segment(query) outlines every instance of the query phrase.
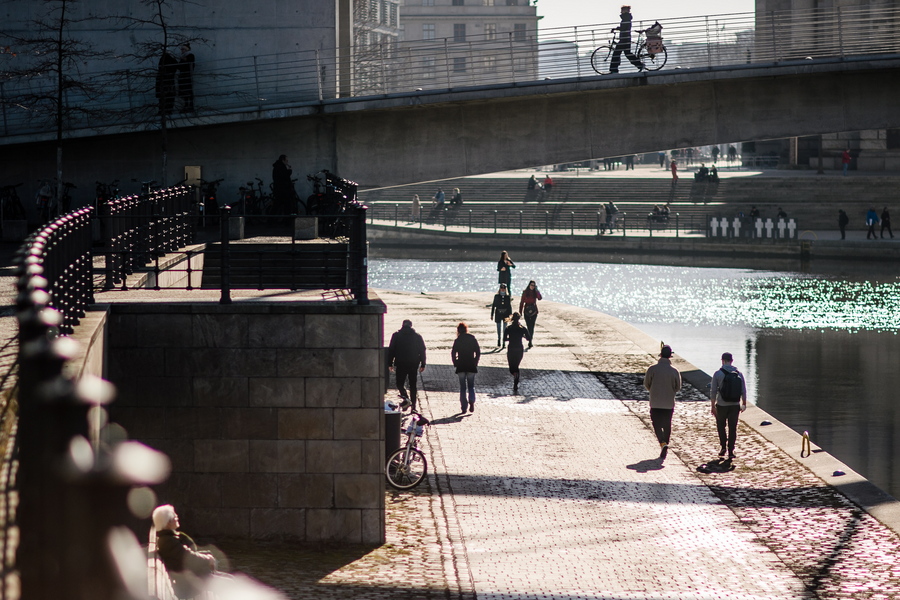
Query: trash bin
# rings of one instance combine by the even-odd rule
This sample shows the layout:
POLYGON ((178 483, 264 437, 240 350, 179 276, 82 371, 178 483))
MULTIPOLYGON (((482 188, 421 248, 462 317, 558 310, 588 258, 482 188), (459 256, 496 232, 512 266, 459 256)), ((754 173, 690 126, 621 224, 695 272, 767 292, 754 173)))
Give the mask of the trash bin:
POLYGON ((389 408, 386 404, 385 409, 385 460, 387 461, 391 454, 401 447, 401 426, 402 412, 389 408))

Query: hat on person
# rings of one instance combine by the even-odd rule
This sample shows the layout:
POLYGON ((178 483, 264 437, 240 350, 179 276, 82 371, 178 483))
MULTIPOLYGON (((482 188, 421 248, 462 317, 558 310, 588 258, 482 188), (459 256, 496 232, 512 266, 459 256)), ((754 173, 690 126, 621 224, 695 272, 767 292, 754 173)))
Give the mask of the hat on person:
POLYGON ((659 356, 663 358, 669 358, 671 357, 673 353, 672 348, 668 345, 663 345, 660 351, 659 356))
POLYGON ((499 287, 504 288, 505 288, 508 286, 504 283, 500 283, 499 287))

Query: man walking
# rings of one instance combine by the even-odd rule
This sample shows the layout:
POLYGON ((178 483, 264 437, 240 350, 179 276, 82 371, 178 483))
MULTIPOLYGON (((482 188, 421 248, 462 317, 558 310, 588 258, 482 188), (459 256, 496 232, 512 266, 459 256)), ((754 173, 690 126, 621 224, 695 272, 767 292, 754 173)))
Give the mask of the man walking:
POLYGON ((643 63, 632 53, 631 48, 632 20, 631 7, 627 5, 622 5, 620 13, 620 25, 610 31, 613 32, 619 31, 619 38, 611 57, 609 73, 618 73, 619 66, 621 61, 621 54, 625 54, 626 58, 640 71, 644 69, 643 63))
POLYGON ((391 371, 396 371, 396 384, 401 397, 410 400, 412 410, 416 410, 417 384, 418 373, 425 371, 426 361, 426 349, 423 338, 412 327, 412 322, 408 319, 403 321, 401 329, 393 334, 388 348, 388 364, 391 371), (407 396, 406 385, 407 378, 409 382, 409 393, 407 396))
POLYGON ((734 458, 737 425, 740 412, 746 410, 746 400, 747 396, 745 378, 732 364, 733 358, 731 353, 726 352, 721 355, 722 366, 714 375, 710 386, 711 410, 712 414, 715 418, 720 444, 719 456, 724 457, 727 451, 729 461, 734 458))
POLYGON ((672 348, 664 344, 660 350, 658 363, 648 368, 644 380, 644 387, 649 391, 650 403, 650 415, 652 424, 661 449, 660 458, 665 458, 670 442, 671 426, 675 403, 675 395, 681 389, 682 383, 679 371, 671 365, 672 348))
POLYGON ((460 393, 459 397, 461 413, 465 413, 468 407, 468 412, 473 413, 476 397, 474 383, 481 352, 480 347, 475 337, 468 332, 468 327, 466 323, 460 322, 457 327, 457 337, 454 342, 451 351, 452 363, 459 378, 460 393))

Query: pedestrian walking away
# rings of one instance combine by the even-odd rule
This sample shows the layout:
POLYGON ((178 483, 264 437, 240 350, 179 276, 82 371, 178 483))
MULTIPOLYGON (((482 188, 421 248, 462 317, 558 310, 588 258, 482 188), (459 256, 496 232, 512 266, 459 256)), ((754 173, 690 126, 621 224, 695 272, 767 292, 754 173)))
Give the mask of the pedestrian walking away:
POLYGON ((618 73, 619 66, 621 61, 621 54, 625 54, 626 58, 640 71, 644 69, 643 63, 632 53, 631 48, 632 15, 630 11, 631 7, 627 5, 622 5, 620 12, 620 25, 610 31, 613 32, 619 31, 619 38, 611 57, 609 73, 618 73))
POLYGON ((866 224, 868 228, 867 235, 867 239, 878 239, 875 231, 875 227, 879 222, 879 218, 874 208, 870 208, 866 215, 866 224))
POLYGON ((720 444, 719 457, 725 457, 727 451, 728 460, 732 460, 735 456, 735 447, 737 427, 740 412, 746 410, 747 395, 745 378, 733 365, 733 358, 731 353, 726 352, 721 355, 722 366, 714 375, 710 386, 711 412, 715 419, 720 444))
POLYGON ((289 163, 286 155, 282 154, 278 158, 273 164, 272 174, 273 184, 273 198, 276 214, 283 215, 291 214, 290 205, 294 194, 292 177, 292 168, 289 163))
POLYGON ((839 228, 841 235, 841 239, 844 240, 846 233, 846 228, 849 222, 849 218, 845 211, 839 208, 838 223, 839 228))
POLYGON ((885 230, 886 228, 892 240, 894 238, 891 227, 890 220, 890 214, 888 208, 884 206, 881 216, 881 229, 880 236, 883 240, 885 230))
POLYGON ((512 313, 511 302, 511 298, 506 284, 500 283, 498 292, 494 296, 493 302, 491 308, 491 318, 496 323, 497 331, 497 347, 505 347, 505 338, 504 336, 507 324, 507 320, 512 313))
POLYGON ((521 295, 518 312, 524 317, 529 334, 528 339, 529 339, 528 348, 533 348, 534 332, 534 327, 539 311, 537 304, 537 300, 542 300, 542 296, 534 280, 531 280, 521 295))
POLYGON ((387 360, 389 367, 392 372, 396 371, 396 383, 399 395, 405 399, 409 399, 412 410, 416 410, 418 373, 424 372, 426 365, 426 349, 423 337, 413 329, 411 321, 407 319, 402 322, 401 329, 393 334, 390 341, 387 360), (409 384, 409 392, 407 393, 406 387, 407 379, 409 384))
POLYGON ((511 289, 511 269, 517 268, 515 264, 509 256, 507 251, 503 250, 497 263, 498 279, 498 283, 506 285, 508 290, 511 289))
POLYGON ((520 371, 519 367, 524 355, 524 350, 523 339, 531 339, 528 329, 520 324, 520 313, 513 313, 510 324, 506 329, 504 341, 508 342, 507 359, 510 372, 514 376, 513 395, 518 394, 518 386, 520 379, 520 371))
POLYGON ((673 159, 670 164, 670 166, 672 177, 672 182, 673 186, 677 181, 678 179, 677 168, 677 162, 673 159))
POLYGON ((665 458, 671 441, 671 427, 675 404, 675 396, 682 386, 681 376, 678 370, 671 365, 672 349, 669 345, 662 345, 657 364, 649 367, 645 375, 643 384, 649 393, 649 402, 651 422, 661 450, 660 458, 665 458))
POLYGON ((845 177, 848 172, 852 159, 850 153, 848 149, 843 150, 841 159, 842 165, 842 172, 845 177))
POLYGON ((476 338, 468 332, 468 325, 464 322, 460 322, 457 327, 457 336, 451 349, 451 359, 459 379, 460 393, 460 412, 465 413, 467 409, 470 414, 474 412, 476 397, 474 383, 481 352, 476 338))

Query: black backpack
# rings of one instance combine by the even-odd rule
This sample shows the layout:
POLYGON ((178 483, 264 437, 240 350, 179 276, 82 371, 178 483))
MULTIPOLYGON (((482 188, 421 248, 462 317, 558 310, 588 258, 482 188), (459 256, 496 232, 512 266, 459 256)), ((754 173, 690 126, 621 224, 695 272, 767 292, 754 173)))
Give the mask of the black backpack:
POLYGON ((724 369, 720 369, 724 375, 719 389, 722 399, 726 402, 740 402, 743 392, 743 379, 740 373, 736 371, 727 371, 724 369))

